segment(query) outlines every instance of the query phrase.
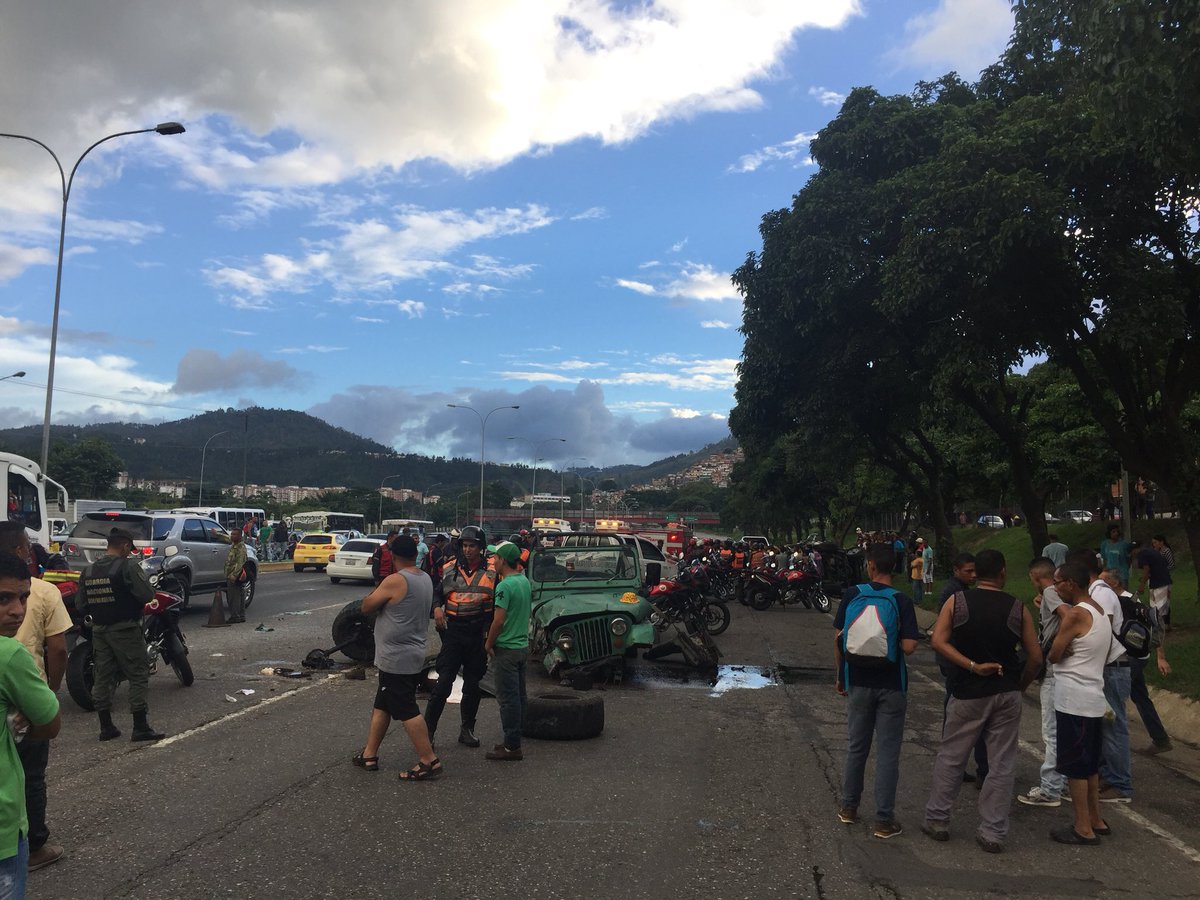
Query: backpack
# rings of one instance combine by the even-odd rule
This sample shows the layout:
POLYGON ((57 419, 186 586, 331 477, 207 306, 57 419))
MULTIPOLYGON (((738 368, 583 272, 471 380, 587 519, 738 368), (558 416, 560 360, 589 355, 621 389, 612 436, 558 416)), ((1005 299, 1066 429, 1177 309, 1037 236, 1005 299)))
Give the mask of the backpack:
POLYGON ((1156 644, 1156 624, 1151 609, 1133 596, 1121 596, 1119 600, 1123 618, 1123 623, 1115 638, 1125 649, 1129 656, 1139 659, 1146 659, 1156 644))
POLYGON ((891 587, 876 588, 870 584, 861 584, 857 586, 858 593, 847 603, 844 628, 841 637, 841 648, 847 667, 851 664, 866 668, 885 668, 900 663, 899 606, 896 597, 897 591, 891 587))

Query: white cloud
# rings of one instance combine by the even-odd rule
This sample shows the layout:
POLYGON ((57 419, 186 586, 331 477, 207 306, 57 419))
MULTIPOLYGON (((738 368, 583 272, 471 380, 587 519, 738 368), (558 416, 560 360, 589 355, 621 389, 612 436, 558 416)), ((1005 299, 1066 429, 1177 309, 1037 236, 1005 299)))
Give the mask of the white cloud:
POLYGON ((923 70, 953 68, 968 78, 973 78, 980 70, 996 61, 1006 45, 1013 27, 1013 15, 1010 0, 940 0, 937 8, 931 12, 911 17, 905 25, 906 44, 889 55, 899 65, 923 70))
POLYGON ((764 165, 776 162, 788 162, 797 167, 814 164, 808 152, 810 141, 817 136, 815 132, 799 132, 792 138, 778 144, 768 146, 744 155, 735 163, 729 167, 729 171, 735 173, 750 173, 756 171, 764 165))
POLYGON ((309 344, 303 347, 290 347, 277 349, 275 352, 280 354, 329 353, 344 351, 349 348, 342 346, 316 345, 309 344))
POLYGON ((579 221, 597 219, 604 219, 609 217, 608 210, 600 206, 595 206, 587 209, 580 213, 570 216, 571 221, 579 221))
POLYGON ((387 321, 381 318, 358 316, 353 316, 353 320, 360 323, 375 324, 383 324, 387 321))
POLYGON ((681 418, 685 419, 698 417, 702 414, 698 411, 690 408, 684 408, 674 407, 670 409, 670 414, 672 418, 681 418))
POLYGON ((679 276, 668 284, 662 292, 668 297, 705 301, 714 301, 738 299, 738 295, 732 284, 730 274, 714 270, 711 266, 706 264, 689 263, 683 267, 679 276))
POLYGON ((375 300, 367 301, 367 306, 380 306, 392 308, 404 314, 410 318, 417 318, 422 317, 426 309, 426 304, 420 301, 410 300, 391 300, 375 300))
POLYGON ((269 0, 247 0, 232 7, 195 3, 155 7, 152 16, 141 3, 77 4, 69 17, 54 15, 41 4, 8 4, 0 45, 0 107, 20 131, 41 136, 52 146, 74 149, 101 135, 171 116, 189 125, 188 137, 127 137, 121 153, 174 158, 185 165, 190 178, 208 186, 257 185, 292 187, 337 182, 361 171, 401 168, 414 160, 437 159, 463 171, 499 165, 521 155, 588 137, 613 144, 636 138, 657 123, 709 111, 750 109, 762 103, 752 84, 768 76, 800 28, 837 27, 858 11, 860 0, 709 0, 651 0, 633 5, 599 0, 446 0, 429 4, 368 0, 347 4, 278 4, 269 0), (35 93, 24 88, 31 71, 55 72, 35 93), (162 35, 186 35, 186 40, 164 40, 162 35))
POLYGON ((617 285, 644 295, 653 295, 658 292, 655 287, 647 283, 639 281, 626 279, 617 279, 617 285))
POLYGON ((5 243, 0 243, 0 283, 17 277, 29 267, 35 265, 51 265, 55 263, 57 257, 47 249, 40 247, 23 247, 5 243))
POLYGON ((808 94, 819 102, 822 106, 839 107, 845 102, 847 95, 821 86, 809 87, 808 94))
POLYGON ((734 327, 732 323, 720 320, 703 320, 700 324, 702 328, 709 329, 730 329, 734 327))
POLYGON ((670 249, 672 253, 680 253, 688 243, 689 239, 685 237, 681 240, 674 243, 670 249))

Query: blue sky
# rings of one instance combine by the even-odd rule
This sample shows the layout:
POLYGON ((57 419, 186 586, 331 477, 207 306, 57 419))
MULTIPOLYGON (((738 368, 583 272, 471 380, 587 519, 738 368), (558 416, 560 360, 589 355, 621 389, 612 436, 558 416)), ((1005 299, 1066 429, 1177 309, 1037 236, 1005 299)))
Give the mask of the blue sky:
MULTIPOLYGON (((1000 53, 1012 25, 1008 0, 689 0, 617 4, 591 0, 447 0, 440 2, 155 3, 115 0, 104 4, 0 4, 0 131, 36 136, 58 152, 67 169, 91 142, 109 133, 177 119, 187 134, 119 137, 92 152, 80 166, 70 203, 54 405, 56 422, 155 421, 228 406, 259 405, 304 410, 408 452, 478 456, 479 419, 446 403, 522 408, 494 414, 488 425, 488 459, 529 460, 531 444, 502 438, 568 438, 540 446, 550 462, 646 462, 724 437, 741 349, 740 304, 728 276, 757 245, 761 215, 787 204, 811 173, 806 140, 837 114, 842 96, 859 84, 897 93, 952 69, 971 79, 1000 53)), ((58 232, 59 186, 49 154, 25 141, 0 139, 0 375, 26 369, 25 379, 0 381, 0 423, 42 421, 58 232)))

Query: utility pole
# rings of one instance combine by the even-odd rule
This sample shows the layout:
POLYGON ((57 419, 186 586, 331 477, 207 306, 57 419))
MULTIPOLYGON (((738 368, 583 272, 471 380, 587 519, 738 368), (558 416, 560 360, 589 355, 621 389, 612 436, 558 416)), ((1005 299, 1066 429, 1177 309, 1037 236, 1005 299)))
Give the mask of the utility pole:
POLYGON ((247 496, 247 469, 248 447, 248 423, 249 415, 248 410, 244 412, 244 430, 243 453, 243 468, 242 493, 243 507, 247 496))

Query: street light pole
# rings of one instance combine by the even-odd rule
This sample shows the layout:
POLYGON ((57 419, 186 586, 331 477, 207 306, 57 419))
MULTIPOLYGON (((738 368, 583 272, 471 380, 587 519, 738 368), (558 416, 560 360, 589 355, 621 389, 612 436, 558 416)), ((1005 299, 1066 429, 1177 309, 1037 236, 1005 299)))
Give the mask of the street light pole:
POLYGON ((200 475, 198 505, 202 505, 203 495, 204 473, 207 447, 214 438, 230 432, 226 431, 221 431, 211 436, 204 444, 202 448, 202 461, 200 475))
POLYGON ((382 512, 383 488, 386 481, 393 478, 402 477, 398 474, 394 474, 385 477, 381 482, 379 488, 379 507, 377 517, 379 529, 382 530, 382 512))
POLYGON ((0 381, 17 378, 21 378, 25 377, 26 373, 25 371, 18 371, 11 374, 1 377, 0 376, 0 381))
MULTIPOLYGON (((584 513, 584 505, 583 492, 582 475, 577 471, 578 467, 572 466, 572 468, 576 469, 575 473, 580 479, 581 498, 580 517, 579 525, 583 525, 584 513)), ((575 457, 570 460, 571 463, 580 462, 587 462, 589 458, 583 457, 575 457)))
POLYGON ((61 207, 60 230, 50 344, 45 409, 43 425, 41 465, 43 473, 47 470, 55 363, 59 318, 62 273, 65 243, 65 231, 68 202, 76 171, 85 157, 98 145, 118 137, 153 132, 163 135, 174 135, 184 133, 186 128, 176 122, 164 122, 150 128, 119 132, 105 136, 88 147, 77 159, 68 178, 58 157, 50 147, 36 138, 20 134, 0 133, 0 137, 23 140, 36 144, 46 150, 55 162, 60 174, 62 203, 61 207))
POLYGON ((546 460, 544 458, 538 458, 537 455, 540 447, 544 444, 556 442, 567 442, 565 438, 555 437, 546 438, 536 441, 526 438, 515 436, 509 436, 506 440, 520 440, 531 444, 534 449, 533 469, 531 487, 531 529, 534 525, 534 512, 536 500, 536 480, 537 462, 546 460))
POLYGON ((470 410, 480 418, 481 426, 481 449, 480 472, 479 524, 481 529, 483 525, 484 489, 485 437, 487 420, 494 412, 506 409, 518 410, 520 405, 511 405, 494 408, 485 415, 481 415, 477 410, 470 406, 448 403, 449 408, 470 410))

